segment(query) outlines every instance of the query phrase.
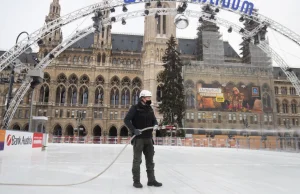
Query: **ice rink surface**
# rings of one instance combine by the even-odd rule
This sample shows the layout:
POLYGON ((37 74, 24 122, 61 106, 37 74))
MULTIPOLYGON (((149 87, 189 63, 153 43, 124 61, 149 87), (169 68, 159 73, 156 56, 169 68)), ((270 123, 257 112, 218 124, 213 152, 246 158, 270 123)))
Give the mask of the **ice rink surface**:
MULTIPOLYGON (((278 152, 229 149, 180 147, 165 147, 155 146, 156 177, 158 181, 163 182, 163 186, 159 188, 148 187, 145 169, 144 158, 141 167, 141 183, 145 186, 141 189, 133 189, 132 182, 131 166, 132 162, 132 147, 130 144, 116 162, 108 171, 98 178, 90 182, 81 185, 68 187, 30 187, 0 186, 0 194, 31 194, 35 193, 44 194, 58 194, 62 193, 79 194, 133 194, 137 193, 146 194, 150 193, 157 194, 194 194, 198 193, 205 194, 297 194, 300 192, 300 155, 295 153, 288 153, 278 152)), ((104 169, 114 158, 125 145, 59 145, 50 144, 45 152, 36 151, 33 153, 24 153, 15 155, 0 153, 0 183, 65 184, 78 182, 86 180, 94 176, 104 169)))

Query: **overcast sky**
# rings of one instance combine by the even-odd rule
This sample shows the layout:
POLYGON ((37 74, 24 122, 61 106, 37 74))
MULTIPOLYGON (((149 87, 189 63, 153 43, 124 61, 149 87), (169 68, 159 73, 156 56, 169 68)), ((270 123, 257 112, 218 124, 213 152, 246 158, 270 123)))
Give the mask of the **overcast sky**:
MULTIPOLYGON (((15 43, 17 35, 22 31, 26 31, 31 33, 40 28, 45 22, 45 17, 49 12, 50 3, 54 0, 0 0, 0 16, 1 20, 0 39, 0 50, 9 50, 15 43)), ((300 27, 299 23, 300 15, 299 11, 300 1, 294 0, 248 0, 254 3, 256 8, 258 8, 260 13, 272 19, 294 31, 295 33, 300 34, 300 27)), ((300 68, 300 47, 286 38, 277 33, 269 29, 268 35, 272 48, 277 51, 290 66, 296 67, 300 68)), ((144 34, 144 18, 141 17, 136 19, 128 20, 126 25, 124 26, 119 23, 113 25, 113 32, 140 34, 144 34), (136 27, 140 25, 140 29, 136 27)), ((62 11, 61 15, 65 15, 76 10, 98 2, 102 0, 60 0, 61 7, 62 11)), ((63 28, 63 33, 65 37, 76 30, 76 28, 81 29, 91 24, 91 17, 77 21, 63 28)), ((237 52, 240 53, 239 44, 241 41, 241 37, 235 33, 228 34, 226 29, 221 28, 224 40, 228 40, 237 52)), ((190 19, 190 26, 184 30, 178 30, 177 36, 182 37, 195 37, 197 24, 197 19, 190 19)), ((239 17, 234 14, 221 11, 219 16, 229 20, 241 26, 243 24, 238 21, 239 17)), ((130 12, 131 11, 143 9, 144 5, 140 4, 138 5, 132 5, 128 7, 130 12)), ((199 6, 189 4, 188 9, 199 10, 199 6)), ((122 11, 117 10, 116 14, 122 11)), ((24 34, 21 39, 26 37, 24 34)))

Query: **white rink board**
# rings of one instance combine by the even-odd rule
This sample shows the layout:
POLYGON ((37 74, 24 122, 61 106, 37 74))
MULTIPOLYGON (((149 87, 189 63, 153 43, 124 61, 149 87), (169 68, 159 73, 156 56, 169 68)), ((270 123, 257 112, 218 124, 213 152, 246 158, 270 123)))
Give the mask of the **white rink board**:
MULTIPOLYGON (((142 189, 136 189, 132 187, 132 177, 131 173, 132 159, 132 146, 130 145, 111 168, 104 174, 92 182, 77 186, 69 187, 24 187, 0 186, 1 193, 8 194, 30 194, 34 193, 53 194, 69 193, 76 194, 109 194, 113 193, 118 194, 122 193, 127 194, 137 193, 148 194, 176 194, 174 193, 194 194, 198 193, 207 194, 299 194, 300 157, 300 154, 265 151, 209 148, 175 147, 163 147, 155 146, 155 151, 156 174, 157 180, 163 182, 164 186, 160 188, 146 187, 147 180, 146 176, 144 158, 141 167, 141 182, 145 187, 142 189)), ((59 184, 79 182, 90 178, 97 174, 107 166, 119 152, 124 145, 70 145, 63 144, 59 145, 49 144, 48 150, 44 152, 35 152, 20 154, 6 154, 0 156, 0 182, 19 183, 38 183, 59 184)))

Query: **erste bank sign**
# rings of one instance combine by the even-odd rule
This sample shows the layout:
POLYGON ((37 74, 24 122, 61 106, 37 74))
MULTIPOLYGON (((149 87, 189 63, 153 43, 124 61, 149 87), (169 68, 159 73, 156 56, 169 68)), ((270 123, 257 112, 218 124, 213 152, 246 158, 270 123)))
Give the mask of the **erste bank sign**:
MULTIPOLYGON (((250 16, 252 15, 254 7, 254 5, 252 2, 239 0, 188 0, 185 2, 189 2, 193 3, 195 2, 204 3, 209 2, 210 4, 218 6, 219 5, 224 8, 231 9, 234 11, 239 10, 250 16)), ((125 5, 126 4, 133 3, 146 2, 146 0, 124 0, 125 5)))

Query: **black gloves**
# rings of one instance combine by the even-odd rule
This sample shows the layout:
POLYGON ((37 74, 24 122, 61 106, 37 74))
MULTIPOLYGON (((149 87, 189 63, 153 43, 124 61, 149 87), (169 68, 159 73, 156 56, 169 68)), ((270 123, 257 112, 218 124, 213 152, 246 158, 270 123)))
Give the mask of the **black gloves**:
POLYGON ((139 135, 141 134, 140 130, 138 129, 134 129, 134 135, 138 136, 139 135))

